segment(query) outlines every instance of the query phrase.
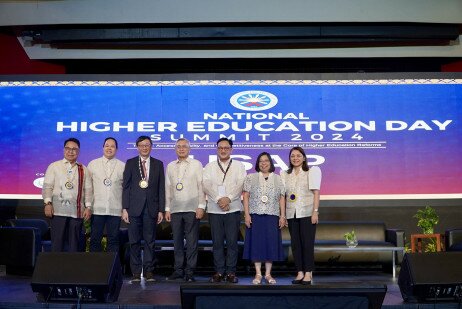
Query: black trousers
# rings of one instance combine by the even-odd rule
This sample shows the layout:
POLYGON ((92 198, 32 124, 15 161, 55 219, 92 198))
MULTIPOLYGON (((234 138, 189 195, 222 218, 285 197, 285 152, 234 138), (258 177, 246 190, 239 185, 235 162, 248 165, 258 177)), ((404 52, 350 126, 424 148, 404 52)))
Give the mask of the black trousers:
POLYGON ((295 264, 297 271, 306 272, 310 272, 314 270, 314 245, 316 230, 316 224, 311 224, 311 216, 309 217, 289 219, 288 222, 289 230, 291 238, 291 246, 295 264))
POLYGON ((195 212, 180 212, 180 213, 171 213, 171 223, 174 245, 174 268, 175 272, 181 275, 193 275, 195 269, 197 264, 199 228, 199 221, 196 217, 195 212), (186 266, 185 263, 185 250, 186 252, 186 266), (186 239, 186 245, 184 242, 186 239))
POLYGON ((90 252, 102 252, 102 243, 101 243, 103 236, 105 226, 106 227, 107 239, 107 243, 106 252, 119 252, 119 230, 121 221, 120 216, 100 215, 92 215, 91 220, 90 252))
POLYGON ((220 274, 229 273, 235 273, 238 259, 238 239, 240 224, 240 220, 241 216, 239 211, 234 213, 222 214, 208 214, 211 227, 212 240, 213 244, 213 254, 215 270, 220 274), (225 259, 225 239, 226 241, 226 247, 227 251, 225 259))
POLYGON ((62 252, 66 249, 65 244, 68 243, 67 251, 72 252, 77 252, 82 250, 79 245, 82 232, 83 219, 74 218, 65 216, 55 216, 50 220, 51 232, 51 252, 62 252))
POLYGON ((133 274, 138 276, 143 271, 144 275, 147 272, 153 272, 155 259, 155 241, 156 233, 157 217, 153 218, 149 215, 147 206, 145 206, 141 215, 139 216, 129 216, 130 224, 128 225, 128 229, 130 248, 130 266, 133 274), (144 240, 143 258, 141 258, 141 240, 144 240))

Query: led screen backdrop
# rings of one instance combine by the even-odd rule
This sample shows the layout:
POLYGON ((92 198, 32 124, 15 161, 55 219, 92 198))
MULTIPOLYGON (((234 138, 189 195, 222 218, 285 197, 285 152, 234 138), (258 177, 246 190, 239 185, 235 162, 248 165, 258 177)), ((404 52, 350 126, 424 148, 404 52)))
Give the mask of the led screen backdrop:
POLYGON ((388 80, 210 80, 144 81, 32 81, 0 82, 0 198, 40 198, 42 178, 48 164, 63 157, 63 141, 69 137, 77 137, 81 142, 80 162, 85 164, 102 155, 102 144, 105 137, 114 136, 119 142, 118 157, 122 160, 138 155, 134 143, 139 135, 150 135, 154 144, 152 155, 162 160, 165 166, 175 158, 174 145, 176 139, 183 136, 192 142, 191 154, 204 164, 216 158, 215 141, 222 136, 230 137, 235 140, 233 156, 246 163, 246 168, 251 171, 260 152, 267 151, 272 154, 278 172, 287 167, 290 147, 300 146, 307 150, 309 165, 319 165, 323 172, 322 195, 324 199, 399 198, 462 198, 462 79, 388 80))

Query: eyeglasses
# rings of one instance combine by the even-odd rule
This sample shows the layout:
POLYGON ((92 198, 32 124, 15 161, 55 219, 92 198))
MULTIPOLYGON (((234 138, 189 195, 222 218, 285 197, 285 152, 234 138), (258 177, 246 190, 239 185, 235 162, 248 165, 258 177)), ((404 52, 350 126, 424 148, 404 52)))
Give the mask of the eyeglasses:
POLYGON ((227 151, 231 149, 231 147, 218 147, 218 150, 222 151, 221 150, 227 151))
POLYGON ((176 145, 176 148, 179 149, 186 149, 190 147, 187 145, 176 145))
POLYGON ((80 149, 78 148, 74 148, 66 147, 64 148, 66 152, 76 152, 80 149))
POLYGON ((141 148, 150 148, 151 146, 151 144, 138 144, 138 146, 136 147, 141 148))

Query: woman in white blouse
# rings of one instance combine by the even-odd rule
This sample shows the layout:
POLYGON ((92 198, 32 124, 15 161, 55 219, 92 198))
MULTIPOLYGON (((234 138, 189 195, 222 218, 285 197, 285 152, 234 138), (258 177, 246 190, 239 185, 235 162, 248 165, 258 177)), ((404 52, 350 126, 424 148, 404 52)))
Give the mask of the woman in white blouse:
POLYGON ((286 189, 286 212, 291 240, 292 251, 297 272, 297 277, 291 282, 294 284, 302 284, 307 285, 311 284, 314 267, 314 245, 316 229, 316 225, 318 222, 321 178, 322 176, 320 168, 316 166, 308 167, 306 156, 304 150, 300 147, 293 147, 290 152, 289 157, 290 162, 288 171, 281 171, 281 175, 286 189))
POLYGON ((261 270, 263 261, 265 264, 265 279, 268 284, 275 284, 276 280, 271 275, 272 261, 282 261, 284 258, 282 246, 282 241, 280 229, 286 225, 285 208, 285 203, 284 199, 285 191, 280 175, 274 174, 275 167, 270 155, 264 151, 258 156, 255 167, 256 173, 251 174, 246 177, 243 190, 243 200, 245 215, 246 232, 245 237, 243 258, 248 259, 254 262, 256 271, 256 275, 252 282, 254 284, 260 284, 262 281, 262 275, 261 270))

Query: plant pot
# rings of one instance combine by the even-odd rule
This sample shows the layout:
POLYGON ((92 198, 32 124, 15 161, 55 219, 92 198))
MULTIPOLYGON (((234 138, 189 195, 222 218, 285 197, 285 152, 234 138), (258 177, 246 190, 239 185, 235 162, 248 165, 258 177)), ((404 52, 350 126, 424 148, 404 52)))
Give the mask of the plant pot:
POLYGON ((350 248, 355 248, 358 244, 358 240, 355 238, 353 239, 346 240, 346 245, 350 248))

